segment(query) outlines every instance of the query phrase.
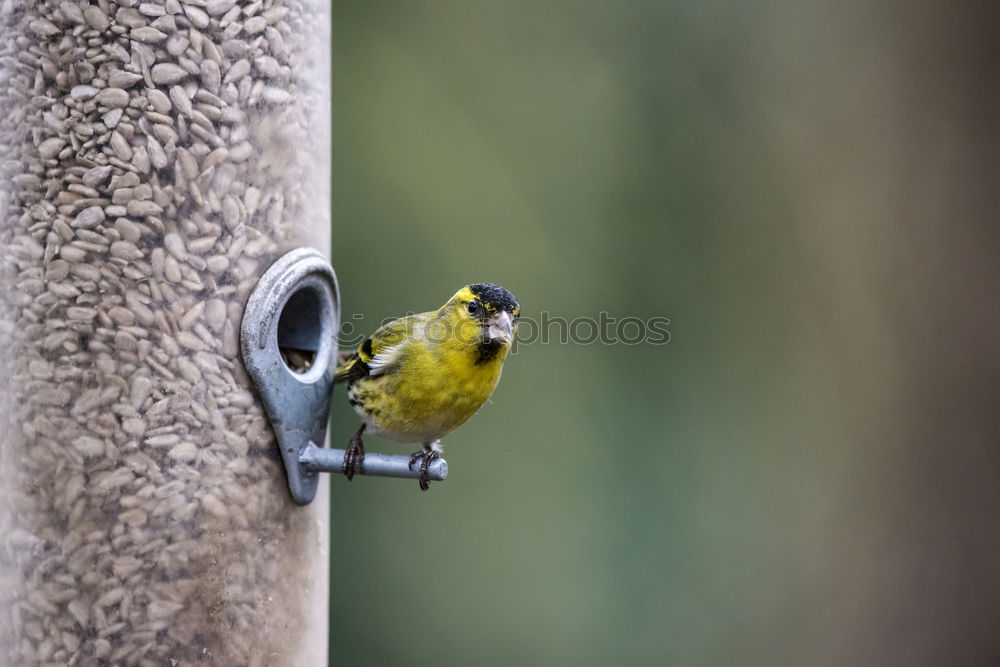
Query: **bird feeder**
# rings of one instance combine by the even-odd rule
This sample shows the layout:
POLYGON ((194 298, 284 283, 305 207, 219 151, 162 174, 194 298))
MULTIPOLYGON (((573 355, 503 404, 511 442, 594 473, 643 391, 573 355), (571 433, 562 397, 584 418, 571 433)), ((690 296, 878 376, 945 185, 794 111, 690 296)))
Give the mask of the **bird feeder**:
MULTIPOLYGON (((291 250, 308 247, 319 261, 329 246, 329 8, 322 0, 61 0, 0 0, 0 370, 0 653, 5 664, 144 665, 316 665, 326 661, 329 521, 328 484, 315 479, 316 501, 302 507, 292 498, 275 430, 241 357, 240 336, 246 304, 266 272, 291 250)), ((309 366, 337 349, 331 337, 315 346, 282 330, 282 363, 309 383, 309 366)), ((322 331, 335 331, 335 304, 328 304, 322 331)), ((314 304, 306 294, 288 312, 308 312, 314 304)))

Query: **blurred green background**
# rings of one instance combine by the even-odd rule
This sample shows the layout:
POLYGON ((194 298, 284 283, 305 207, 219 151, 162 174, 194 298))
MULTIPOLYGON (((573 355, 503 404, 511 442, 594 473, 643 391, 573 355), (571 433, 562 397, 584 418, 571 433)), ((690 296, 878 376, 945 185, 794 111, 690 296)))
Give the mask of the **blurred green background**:
MULTIPOLYGON (((336 665, 691 665, 996 664, 1000 659, 1000 578, 997 296, 998 46, 996 9, 973 3, 572 1, 360 2, 333 2, 334 200, 333 259, 344 292, 344 314, 368 333, 384 318, 436 307, 466 282, 495 281, 515 292, 527 317, 670 317, 669 345, 522 344, 508 361, 499 390, 476 418, 444 441, 452 476, 423 494, 413 482, 334 479, 331 659, 336 665)), ((333 439, 345 443, 358 424, 341 391, 335 396, 333 439)), ((409 448, 369 437, 369 450, 409 454, 409 448)))

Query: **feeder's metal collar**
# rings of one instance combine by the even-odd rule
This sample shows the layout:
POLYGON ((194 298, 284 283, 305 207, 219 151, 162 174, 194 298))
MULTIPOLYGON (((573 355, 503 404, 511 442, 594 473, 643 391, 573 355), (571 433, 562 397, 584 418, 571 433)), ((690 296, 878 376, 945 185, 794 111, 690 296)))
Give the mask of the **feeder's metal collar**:
POLYGON ((310 248, 299 248, 284 255, 266 271, 248 300, 241 328, 241 347, 245 365, 256 386, 279 445, 293 501, 307 505, 315 496, 318 485, 318 473, 305 470, 299 463, 300 454, 308 443, 323 443, 325 439, 337 349, 336 332, 339 327, 339 291, 333 269, 319 252, 310 248), (296 348, 316 353, 311 365, 304 373, 295 372, 285 364, 279 348, 279 322, 283 333, 296 348), (284 313, 294 295, 297 299, 292 312, 284 313))

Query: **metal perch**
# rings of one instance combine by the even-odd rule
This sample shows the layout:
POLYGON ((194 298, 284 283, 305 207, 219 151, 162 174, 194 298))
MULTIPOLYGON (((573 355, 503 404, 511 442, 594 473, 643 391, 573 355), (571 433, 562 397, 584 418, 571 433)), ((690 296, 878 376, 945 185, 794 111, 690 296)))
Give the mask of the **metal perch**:
MULTIPOLYGON (((388 455, 370 452, 365 454, 364 461, 356 470, 356 474, 384 477, 416 479, 420 476, 420 463, 415 463, 411 468, 409 455, 388 455)), ((318 447, 311 441, 300 453, 299 464, 307 472, 330 472, 341 473, 346 450, 318 447)), ((431 462, 428 468, 428 478, 432 481, 442 481, 448 476, 448 464, 444 459, 438 458, 431 462)))

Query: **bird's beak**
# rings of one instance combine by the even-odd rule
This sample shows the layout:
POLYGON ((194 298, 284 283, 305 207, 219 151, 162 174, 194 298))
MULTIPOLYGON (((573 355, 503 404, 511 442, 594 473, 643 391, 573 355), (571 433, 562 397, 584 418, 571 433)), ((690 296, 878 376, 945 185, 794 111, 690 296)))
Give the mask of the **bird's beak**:
POLYGON ((508 345, 512 344, 513 338, 513 321, 511 315, 507 311, 501 310, 488 321, 488 338, 492 341, 498 341, 508 345))

